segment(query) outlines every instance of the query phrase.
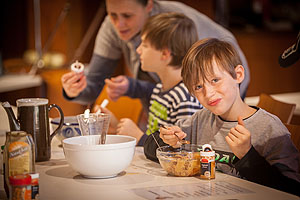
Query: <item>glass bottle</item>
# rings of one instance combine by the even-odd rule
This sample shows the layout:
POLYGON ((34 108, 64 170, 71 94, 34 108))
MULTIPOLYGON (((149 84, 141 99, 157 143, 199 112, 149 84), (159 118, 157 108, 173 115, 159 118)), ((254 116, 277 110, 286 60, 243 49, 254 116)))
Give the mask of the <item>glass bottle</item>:
POLYGON ((35 156, 34 143, 31 135, 23 131, 12 131, 6 133, 6 139, 4 152, 5 162, 4 180, 4 184, 6 188, 6 194, 9 195, 7 188, 11 189, 9 182, 9 177, 16 175, 35 173, 35 156))

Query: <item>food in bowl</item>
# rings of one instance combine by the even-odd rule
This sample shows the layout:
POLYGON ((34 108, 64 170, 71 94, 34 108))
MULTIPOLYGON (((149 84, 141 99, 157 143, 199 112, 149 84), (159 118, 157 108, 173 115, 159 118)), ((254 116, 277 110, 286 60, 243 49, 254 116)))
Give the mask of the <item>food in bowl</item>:
POLYGON ((156 153, 157 157, 159 160, 160 164, 165 171, 169 174, 175 176, 182 176, 184 177, 189 176, 193 176, 199 174, 200 174, 200 157, 201 145, 187 144, 181 147, 176 149, 170 146, 165 146, 158 148, 157 147, 156 153))
POLYGON ((88 136, 83 136, 68 138, 63 140, 63 147, 65 156, 67 161, 72 168, 72 169, 85 177, 90 178, 108 178, 117 176, 121 172, 125 170, 130 164, 133 158, 135 149, 136 141, 134 137, 122 135, 107 135, 105 144, 99 144, 100 135, 86 135, 88 136))
MULTIPOLYGON (((56 134, 56 138, 61 141, 66 138, 68 138, 81 135, 81 131, 80 130, 78 121, 76 116, 65 116, 63 125, 60 131, 56 134)), ((52 129, 54 130, 57 128, 59 124, 60 118, 55 118, 51 120, 52 129)))

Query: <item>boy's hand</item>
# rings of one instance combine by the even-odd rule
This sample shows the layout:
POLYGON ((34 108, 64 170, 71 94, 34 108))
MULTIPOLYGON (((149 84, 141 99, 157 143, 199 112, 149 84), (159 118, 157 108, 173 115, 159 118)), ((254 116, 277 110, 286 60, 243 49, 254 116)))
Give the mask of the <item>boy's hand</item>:
POLYGON ((120 135, 126 135, 131 136, 136 138, 137 142, 138 144, 138 142, 143 135, 144 134, 139 128, 131 119, 127 118, 122 118, 120 121, 120 122, 117 127, 117 134, 120 135))
POLYGON ((178 138, 182 139, 186 137, 186 133, 182 132, 182 130, 177 126, 174 126, 166 128, 160 127, 160 138, 167 144, 168 144, 173 147, 178 147, 179 142, 178 138), (176 136, 177 135, 179 137, 176 137, 176 136), (176 133, 176 135, 174 134, 176 133))
POLYGON ((248 129, 245 128, 243 120, 239 115, 238 120, 238 125, 235 127, 231 128, 229 133, 228 134, 225 138, 233 153, 240 159, 245 156, 248 151, 250 150, 251 146, 251 135, 248 129))
POLYGON ((127 92, 129 86, 129 82, 126 76, 120 75, 121 76, 114 77, 110 79, 105 79, 105 82, 107 86, 107 92, 108 96, 112 101, 116 101, 127 92))
POLYGON ((119 120, 116 117, 110 110, 106 108, 100 107, 100 105, 95 105, 93 109, 93 112, 97 112, 99 109, 101 113, 109 114, 110 116, 110 122, 108 132, 110 134, 116 134, 117 130, 117 125, 119 124, 119 120))

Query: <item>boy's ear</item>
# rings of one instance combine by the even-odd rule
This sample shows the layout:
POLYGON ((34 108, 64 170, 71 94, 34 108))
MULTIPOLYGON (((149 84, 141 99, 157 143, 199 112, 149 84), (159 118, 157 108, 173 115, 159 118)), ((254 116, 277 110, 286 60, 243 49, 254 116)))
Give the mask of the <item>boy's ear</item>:
POLYGON ((170 60, 172 57, 171 52, 168 48, 164 48, 161 52, 161 59, 164 60, 170 60))
POLYGON ((152 10, 153 8, 153 0, 148 0, 148 2, 146 6, 146 9, 149 14, 152 10))
POLYGON ((245 74, 244 67, 241 65, 239 65, 235 67, 236 79, 237 83, 241 83, 244 79, 245 74))

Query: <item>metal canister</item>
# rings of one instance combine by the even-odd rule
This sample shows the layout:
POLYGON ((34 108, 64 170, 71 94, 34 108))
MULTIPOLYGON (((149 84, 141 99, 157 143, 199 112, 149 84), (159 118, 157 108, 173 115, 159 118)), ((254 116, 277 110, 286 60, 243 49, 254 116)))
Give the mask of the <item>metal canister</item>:
POLYGON ((215 151, 213 151, 211 145, 207 144, 206 144, 202 146, 202 151, 200 151, 200 171, 201 169, 200 178, 203 179, 209 180, 215 178, 215 151))

